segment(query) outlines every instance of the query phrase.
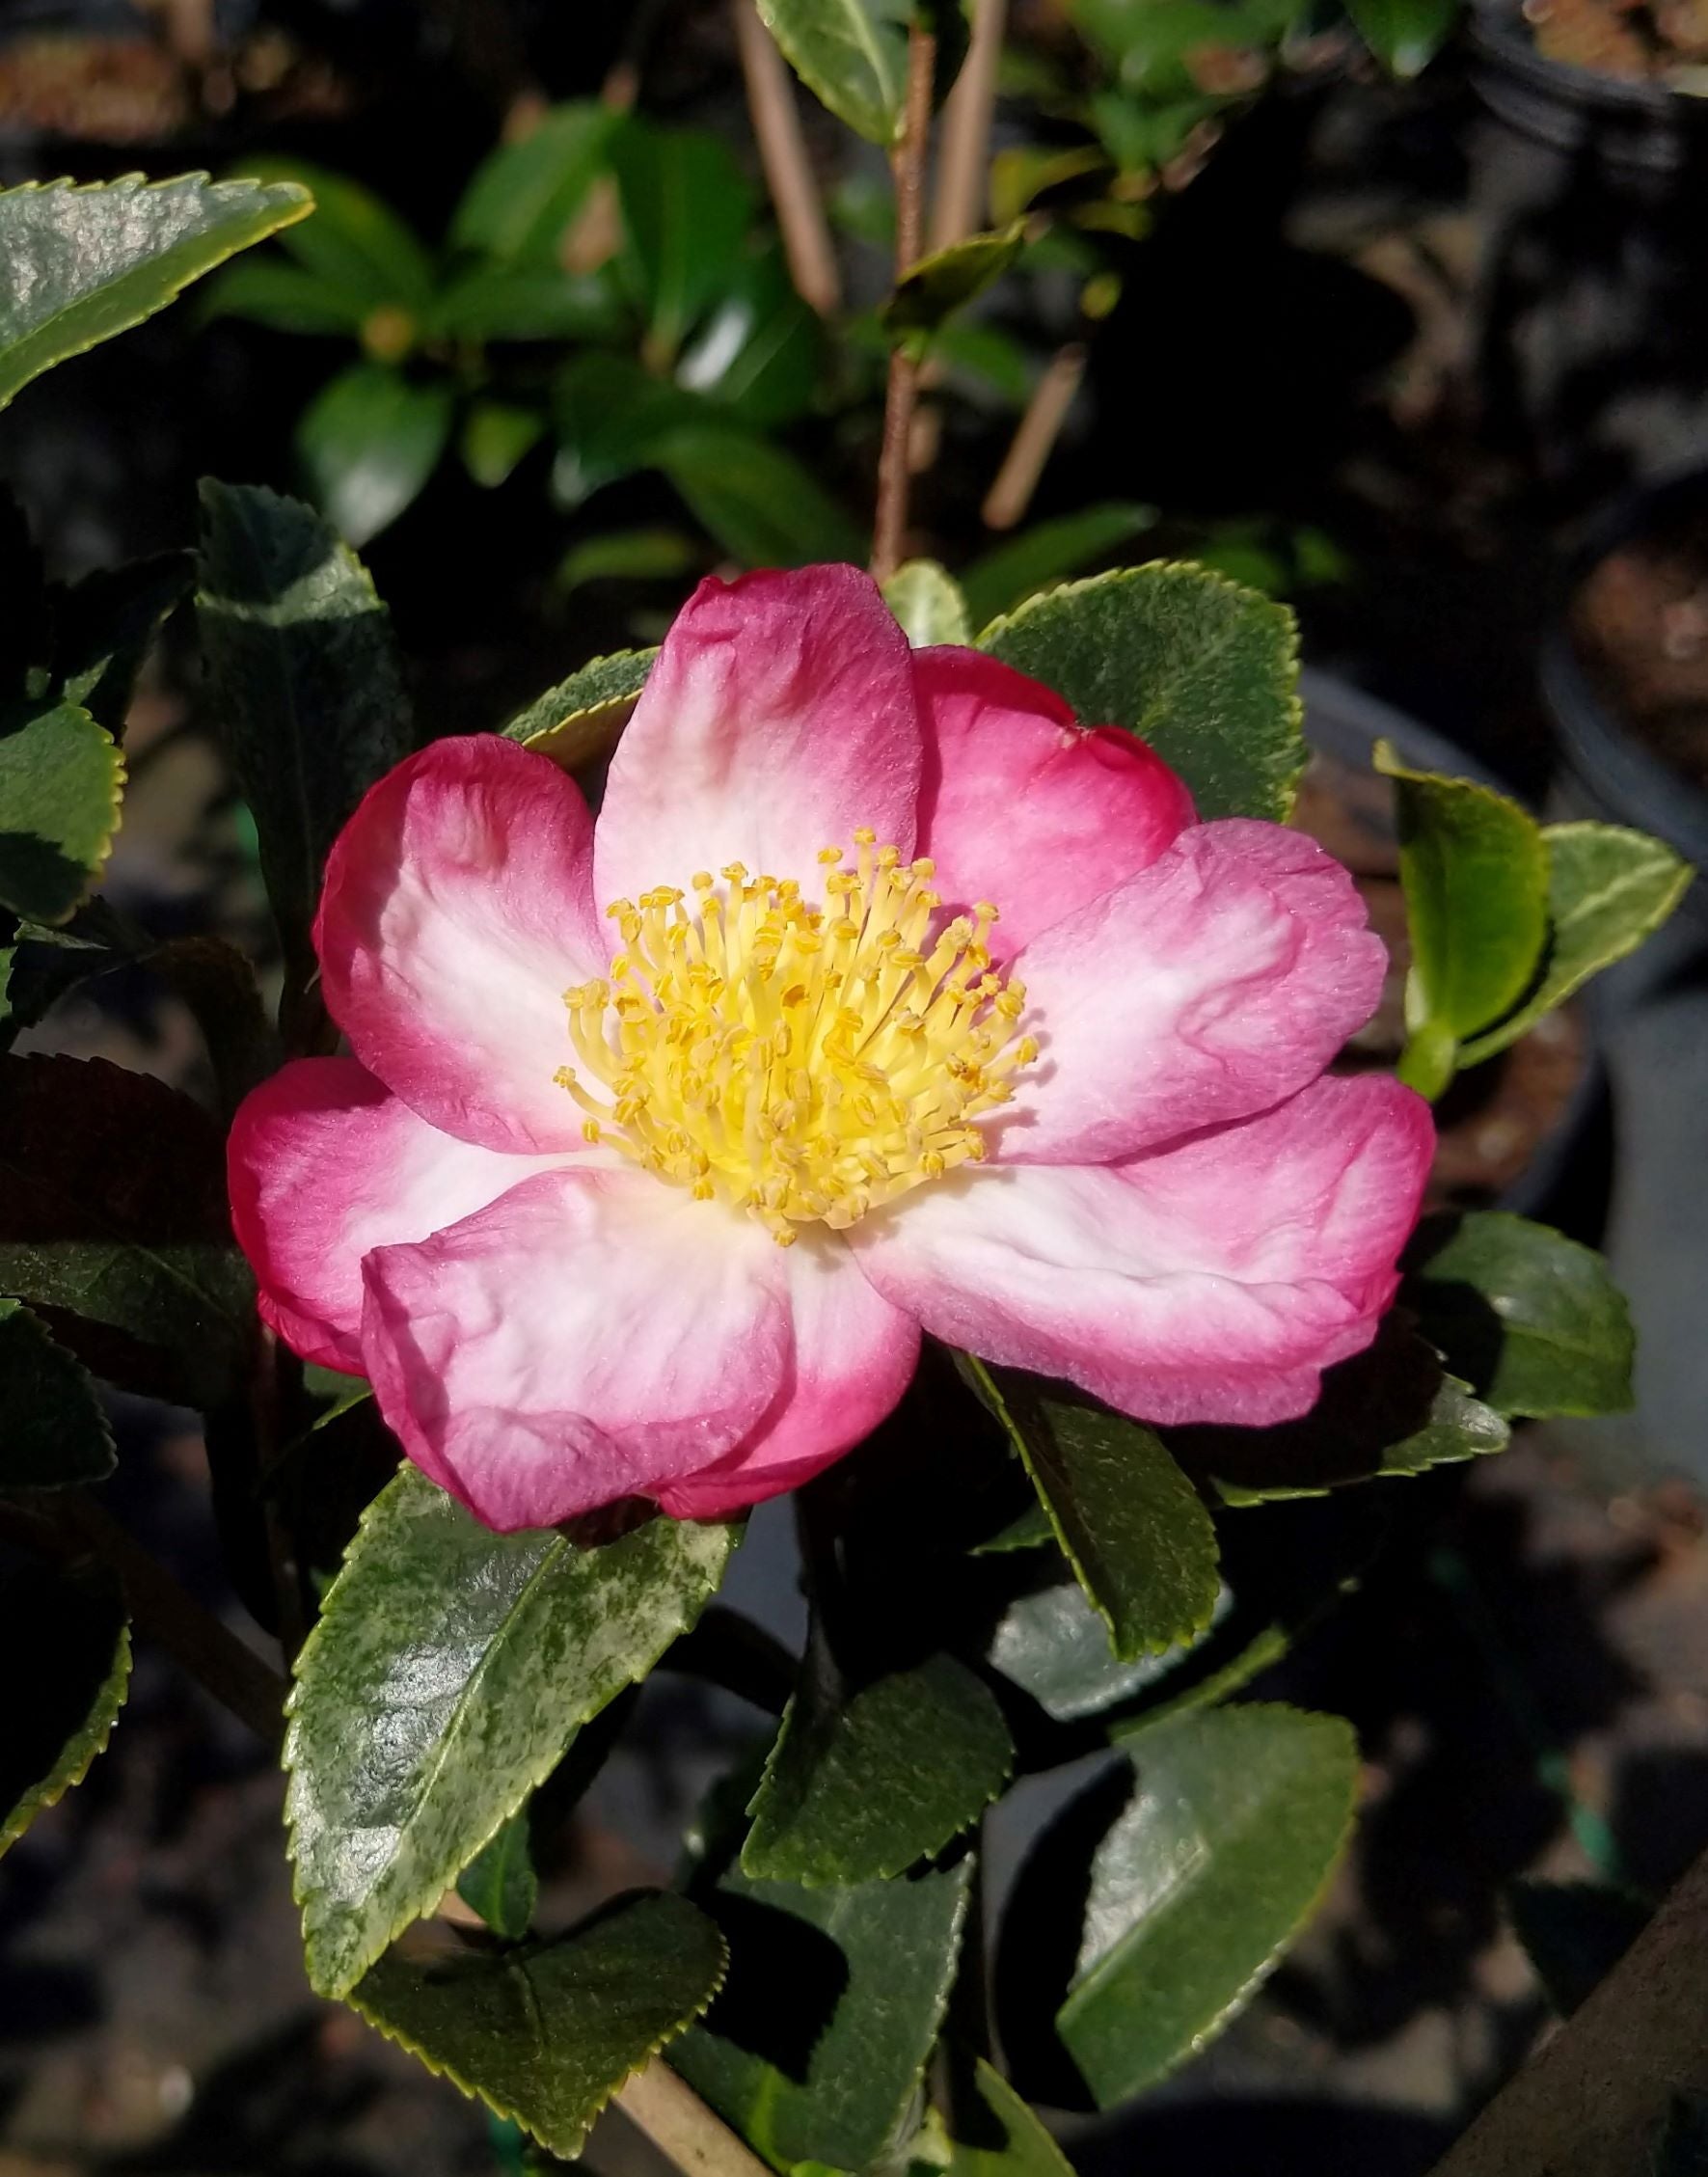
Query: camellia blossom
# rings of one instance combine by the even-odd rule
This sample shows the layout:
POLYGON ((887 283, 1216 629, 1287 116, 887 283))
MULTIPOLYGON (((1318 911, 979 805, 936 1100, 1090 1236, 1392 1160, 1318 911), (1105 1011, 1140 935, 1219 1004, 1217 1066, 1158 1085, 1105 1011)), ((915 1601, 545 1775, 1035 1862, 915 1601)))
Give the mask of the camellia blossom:
POLYGON ((315 934, 326 1002, 354 1055, 297 1060, 246 1100, 230 1137, 231 1203, 267 1320, 305 1358, 370 1377, 383 1415, 418 1465, 495 1529, 543 1525, 637 1493, 677 1516, 720 1516, 803 1482, 867 1434, 904 1393, 925 1331, 987 1358, 1070 1380, 1122 1411, 1158 1423, 1274 1424, 1309 1410, 1325 1366, 1366 1347, 1391 1296, 1433 1147, 1426 1106, 1392 1078, 1323 1072, 1376 1005, 1385 962, 1347 873, 1302 832, 1256 820, 1197 821, 1184 785, 1138 740, 1080 726, 1055 694, 976 651, 910 646, 863 573, 838 565, 703 584, 673 624, 613 758, 599 816, 548 757, 495 735, 439 741, 373 787, 332 850, 315 934))

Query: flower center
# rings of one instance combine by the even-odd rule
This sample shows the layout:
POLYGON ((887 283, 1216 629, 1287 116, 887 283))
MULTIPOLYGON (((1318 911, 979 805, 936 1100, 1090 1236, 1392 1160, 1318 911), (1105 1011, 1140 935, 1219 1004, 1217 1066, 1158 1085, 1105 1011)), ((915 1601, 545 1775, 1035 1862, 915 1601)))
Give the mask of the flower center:
POLYGON ((872 1210, 986 1151, 976 1119, 1010 1100, 1012 1074, 1038 1055, 1033 1038, 1016 1036, 1025 990, 991 973, 987 940, 998 910, 986 903, 930 934, 939 903, 929 859, 904 864, 897 849, 859 830, 856 869, 841 870, 842 849, 823 849, 825 908, 808 907, 796 881, 724 868, 725 895, 707 871, 692 877, 693 900, 670 885, 609 906, 625 948, 601 979, 564 993, 577 1062, 555 1076, 586 1114, 585 1138, 608 1143, 663 1179, 750 1211, 786 1246, 805 1220, 846 1228, 872 1210))

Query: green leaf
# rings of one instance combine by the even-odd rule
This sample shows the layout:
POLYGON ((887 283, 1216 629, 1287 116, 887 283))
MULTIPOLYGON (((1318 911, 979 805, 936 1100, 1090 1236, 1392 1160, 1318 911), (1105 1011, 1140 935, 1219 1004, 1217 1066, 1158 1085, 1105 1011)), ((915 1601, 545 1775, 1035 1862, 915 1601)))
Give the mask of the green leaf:
POLYGON ((1418 74, 1431 61, 1452 30, 1459 14, 1458 0, 1346 0, 1347 11, 1357 31, 1378 60, 1392 74, 1404 78, 1418 74))
POLYGON ((119 825, 125 767, 111 734, 76 703, 63 702, 47 707, 15 704, 0 715, 0 906, 33 921, 54 925, 68 919, 99 879, 119 825))
POLYGON ((1033 1699, 1054 1722, 1071 1722, 1102 1711, 1154 1685, 1186 1650, 1177 1649, 1122 1660, 1112 1654, 1106 1627, 1073 1578, 1047 1577, 1010 1599, 993 1629, 985 1651, 990 1664, 1033 1699))
POLYGON ((556 585, 566 593, 594 583, 679 581, 703 561, 703 549, 680 530, 664 527, 643 527, 635 529, 598 531, 582 539, 565 553, 556 571, 556 585))
POLYGON ((1436 1047, 1444 1037, 1458 1042, 1500 1018, 1524 993, 1541 959, 1547 927, 1548 855, 1539 827, 1513 802, 1473 781, 1414 772, 1401 765, 1388 743, 1377 743, 1375 767, 1395 781, 1401 871, 1412 957, 1406 998, 1407 1027, 1434 1038, 1423 1053, 1400 1067, 1401 1076, 1427 1094, 1438 1095, 1451 1073, 1442 1071, 1436 1047))
POLYGON ((965 1857, 952 1868, 846 1888, 810 1889, 747 1877, 736 1864, 703 1865, 690 1891, 723 1928, 730 1953, 729 1978, 710 2013, 671 2051, 671 2066, 776 2169, 816 2162, 835 2170, 864 2171, 896 2144, 941 2026, 968 1901, 972 1862, 965 1857))
POLYGON ((760 14, 798 75, 832 113, 869 141, 886 147, 895 141, 900 129, 906 88, 910 0, 758 0, 760 14))
POLYGON ((484 1921, 493 1933, 504 1941, 520 1941, 527 1936, 537 1904, 538 1883, 530 1851, 529 1801, 508 1818, 457 1878, 457 1893, 484 1921))
POLYGON ((648 319, 647 360, 664 364, 674 359, 694 324, 723 293, 739 262, 756 209, 756 197, 722 139, 702 131, 658 126, 630 115, 611 141, 610 153, 620 194, 627 243, 624 261, 648 319))
POLYGON ((0 1493, 90 1484, 106 1479, 116 1464, 114 1441, 91 1376, 71 1354, 55 1343, 40 1320, 15 1299, 0 1298, 0 1493))
POLYGON ((1124 1660, 1172 1647, 1206 1625, 1220 1587, 1214 1528, 1196 1492, 1154 1432, 1127 1419, 1068 1400, 1030 1377, 960 1355, 962 1372, 982 1401, 1006 1429, 1036 1487, 1085 1593, 1106 1624, 1115 1657, 1124 1660))
POLYGON ((439 277, 431 255, 408 226, 376 194, 343 175, 296 159, 269 158, 250 162, 256 171, 284 184, 300 183, 312 192, 314 216, 282 236, 282 247, 320 281, 361 308, 365 316, 380 306, 393 305, 413 315, 427 307, 439 277))
POLYGON ((749 566, 793 566, 834 561, 859 561, 865 556, 862 534, 843 508, 821 486, 808 469, 778 446, 737 428, 712 422, 680 424, 663 434, 649 449, 650 459, 664 472, 715 540, 735 558, 749 566))
POLYGON ((230 264, 211 282, 201 306, 203 318, 233 317, 287 333, 312 336, 352 337, 359 334, 368 310, 366 302, 304 267, 282 257, 265 255, 230 264))
POLYGON ((129 1389, 203 1408, 219 1403, 241 1379, 254 1334, 253 1280, 230 1234, 222 1130, 192 1102, 158 1080, 96 1060, 9 1054, 0 1059, 0 1291, 47 1313, 51 1329, 94 1373, 129 1389))
POLYGON ((1034 593, 1073 574, 1088 563, 1111 553, 1157 521, 1156 509, 1134 502, 1097 503, 1072 513, 1039 522, 981 557, 962 574, 969 616, 974 627, 984 627, 999 613, 1011 611, 1034 593))
POLYGON ((170 552, 93 573, 57 592, 52 603, 54 632, 49 671, 52 693, 59 701, 81 706, 117 739, 122 738, 138 670, 162 625, 187 593, 194 569, 189 553, 170 552))
POLYGON ((544 435, 547 423, 538 411, 501 401, 481 400, 470 405, 459 439, 459 452, 470 476, 486 490, 503 485, 529 451, 544 435))
POLYGON ((1145 740, 1185 779, 1203 820, 1234 815, 1285 819, 1305 759, 1296 689, 1296 637, 1288 609, 1189 564, 1156 564, 1113 572, 1057 588, 1021 606, 983 633, 980 646, 1059 691, 1087 725, 1121 725, 1145 740))
POLYGON ((1475 1065, 1509 1047, 1596 973, 1633 951, 1669 917, 1691 884, 1693 869, 1660 841, 1642 833, 1591 821, 1545 826, 1541 831, 1548 857, 1548 941, 1540 976, 1513 1014, 1460 1048, 1458 1066, 1475 1065))
POLYGON ((967 644, 971 639, 967 605, 957 583, 937 561, 926 559, 906 560, 883 586, 883 598, 914 647, 937 644, 967 644))
POLYGON ((27 383, 49 367, 123 331, 169 305, 187 285, 246 247, 304 217, 313 206, 302 188, 244 180, 212 183, 205 175, 194 174, 152 184, 134 175, 108 183, 31 182, 0 193, 0 409, 27 383))
POLYGON ((686 422, 703 422, 715 413, 705 402, 676 385, 656 378, 627 357, 594 351, 575 358, 555 379, 552 409, 559 451, 553 477, 553 493, 564 506, 577 506, 596 489, 649 464, 655 444, 668 431, 686 422))
POLYGON ((1421 1331, 1444 1355, 1448 1366, 1501 1415, 1515 1417, 1588 1416, 1629 1409, 1635 1343, 1628 1307, 1600 1255, 1551 1229, 1505 1212, 1477 1211, 1426 1220, 1407 1255, 1408 1273, 1401 1298, 1416 1312, 1421 1331))
POLYGON ((0 1712, 0 1855, 18 1839, 41 1810, 52 1806, 84 1778, 96 1755, 103 1751, 127 1693, 131 1660, 128 1624, 116 1584, 104 1578, 61 1572, 36 1563, 8 1564, 0 1583, 0 1651, 16 1660, 30 1658, 28 1670, 14 1669, 7 1681, 13 1689, 0 1712))
POLYGON ((453 214, 448 238, 453 247, 474 251, 504 262, 557 267, 564 234, 608 162, 610 144, 622 119, 614 109, 595 100, 554 106, 521 141, 501 145, 476 168, 453 214))
POLYGON ((676 384, 708 399, 752 425, 773 430, 797 419, 813 404, 824 337, 820 319, 795 289, 780 249, 773 248, 738 265, 718 300, 683 354, 675 371, 676 384))
POLYGON ((918 2177, 925 2177, 927 2167, 941 2177, 1072 2177, 1071 2164, 1039 2117, 982 2055, 965 2072, 952 2111, 936 2123, 945 2152, 934 2154, 929 2163, 916 2165, 918 2177))
MULTIPOLYGON (((1103 1812, 1119 1780, 1099 1781, 1038 1841, 1021 1884, 1080 1882, 1085 1830, 1098 1822, 1070 1987, 1055 2015, 1060 2040, 1098 2108, 1109 2109, 1152 2085, 1212 2039, 1247 2002, 1315 1907, 1348 1838, 1357 1788, 1359 1750, 1345 1722, 1279 1705, 1248 1704, 1171 1718, 1127 1740, 1137 1771, 1136 1784, 1106 1827, 1103 1812)), ((1015 1897, 1000 1962, 1005 2000, 1014 2002, 1018 1974, 1033 2004, 1051 1999, 1063 1943, 1059 1927, 1040 1946, 1030 1918, 1042 1891, 1015 1897)))
POLYGON ((1325 1371, 1320 1398, 1309 1414, 1294 1422, 1260 1429, 1204 1427, 1170 1429, 1166 1441, 1190 1471, 1208 1473, 1225 1503, 1238 1505, 1326 1493, 1331 1488, 1378 1477, 1406 1476, 1504 1450, 1510 1431, 1500 1415, 1473 1396, 1467 1384, 1445 1373, 1437 1353, 1408 1324, 1390 1312, 1369 1350, 1325 1371))
POLYGON ((998 231, 975 233, 921 258, 898 283, 894 292, 881 311, 881 321, 893 341, 934 333, 948 317, 983 292, 1011 268, 1019 255, 1025 240, 1025 221, 1017 221, 998 231))
POLYGON ((291 1779, 286 1807, 311 1983, 322 1994, 344 1995, 404 1925, 426 1911, 557 1761, 571 1736, 627 1685, 643 1676, 714 1593, 739 1532, 730 1526, 653 1519, 610 1544, 584 1548, 556 1529, 497 1536, 413 1469, 403 1471, 370 1507, 297 1665, 285 1759, 291 1779))
POLYGON ((820 1624, 814 1626, 798 1689, 791 1700, 751 1807, 752 1826, 741 1857, 746 1874, 811 1886, 847 1885, 896 1875, 940 1849, 973 1822, 1000 1793, 1013 1770, 1014 1750, 1001 1710, 988 1688, 962 1662, 940 1652, 852 1684, 838 1667, 820 1624))
POLYGON ((258 827, 261 867, 291 977, 302 988, 316 970, 308 937, 328 850, 366 789, 409 751, 408 707, 388 620, 366 569, 326 522, 310 508, 260 488, 207 481, 202 487, 203 525, 197 603, 211 713, 219 720, 228 759, 258 827))
POLYGON ((575 2159, 594 2119, 625 2081, 705 2009, 724 1977, 724 1948, 716 1926, 685 1898, 666 1892, 640 1892, 618 1900, 565 1936, 495 1951, 466 1950, 419 1959, 392 1952, 373 1966, 347 2000, 371 2024, 500 2116, 512 2119, 556 2157, 575 2159))
POLYGON ((298 421, 295 441, 315 503, 351 545, 359 547, 396 519, 421 491, 446 449, 452 424, 454 394, 447 382, 416 382, 383 364, 364 362, 348 367, 326 385, 298 421))
POLYGON ((460 341, 599 340, 622 336, 627 320, 615 284, 605 272, 576 273, 554 267, 478 265, 447 284, 421 314, 421 332, 431 338, 460 341))
POLYGON ((1607 1884, 1586 1881, 1563 1882, 1530 1879, 1513 1884, 1506 1900, 1513 1927, 1541 1982, 1552 2006, 1560 2017, 1570 2017, 1614 1967, 1652 1918, 1652 1905, 1635 1892, 1607 1884))
POLYGON ((548 754, 569 772, 610 749, 629 717, 658 652, 654 649, 617 653, 591 661, 512 718, 502 729, 504 735, 548 754))

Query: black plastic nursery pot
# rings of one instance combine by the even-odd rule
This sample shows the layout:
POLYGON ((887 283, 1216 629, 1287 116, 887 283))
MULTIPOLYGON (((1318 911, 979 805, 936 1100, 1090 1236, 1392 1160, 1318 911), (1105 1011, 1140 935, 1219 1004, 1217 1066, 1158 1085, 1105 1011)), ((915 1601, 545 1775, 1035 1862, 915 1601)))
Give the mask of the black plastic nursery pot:
POLYGON ((1617 176, 1674 175, 1708 155, 1708 99, 1660 82, 1620 79, 1551 58, 1538 49, 1517 0, 1478 0, 1472 17, 1472 77, 1477 90, 1492 113, 1527 137, 1617 176))

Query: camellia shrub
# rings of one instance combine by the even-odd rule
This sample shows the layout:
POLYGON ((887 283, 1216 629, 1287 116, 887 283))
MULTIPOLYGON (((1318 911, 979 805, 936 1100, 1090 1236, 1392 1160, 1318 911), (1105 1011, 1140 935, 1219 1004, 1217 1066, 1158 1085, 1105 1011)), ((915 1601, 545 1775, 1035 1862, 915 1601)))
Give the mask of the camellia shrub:
MULTIPOLYGON (((1027 2098, 1113 2109, 1197 2054, 1269 1973, 1323 1892, 1353 1820, 1359 1752, 1346 1722, 1243 1695, 1358 1569, 1259 1539, 1272 1500, 1322 1495, 1498 1452, 1518 1417, 1598 1413, 1629 1400, 1630 1326, 1599 1259, 1544 1227, 1497 1211, 1416 1221, 1434 1145, 1429 1103, 1666 918, 1685 873, 1654 841, 1600 824, 1543 827, 1487 789, 1382 762, 1396 792, 1412 958, 1400 1076, 1336 1067, 1375 1006, 1386 961, 1347 872, 1287 820, 1305 757, 1286 610, 1189 564, 1124 568, 1037 596, 981 630, 942 567, 905 561, 908 412, 933 316, 971 292, 1001 236, 913 265, 906 225, 875 570, 818 564, 703 583, 653 651, 597 658, 507 723, 416 748, 385 612, 357 558, 318 513, 259 488, 208 482, 197 552, 52 585, 14 522, 0 618, 0 972, 7 1046, 82 981, 141 960, 185 999, 203 1031, 218 1110, 140 1074, 55 1055, 0 1054, 0 1467, 11 1630, 0 1844, 84 1776, 124 1702, 133 1619, 281 1751, 308 1978, 564 2157, 614 2094, 686 2169, 939 2170, 1020 2177, 1066 2166, 1027 2098), (232 945, 140 930, 97 891, 123 803, 122 724, 138 658, 191 587, 209 708, 255 827, 284 969, 276 1020, 232 945), (660 1670, 726 1689, 772 1722, 691 1827, 673 1886, 612 1898, 579 1926, 539 1924, 535 1858, 630 1723, 630 1690, 660 1670), (149 1565, 99 1502, 116 1452, 95 1379, 202 1412, 234 1589, 284 1648, 289 1685, 149 1565), (798 1656, 716 1598, 751 1506, 793 1491, 811 1624, 798 1656), (980 1833, 1014 1782, 1102 1750, 1105 1772, 1040 1836, 986 1946, 980 1833)), ((186 178, 0 194, 0 400, 313 207, 300 185, 186 178)), ((880 47, 929 86, 931 28, 881 16, 880 47)), ((903 201, 930 116, 923 91, 897 108, 903 201)))

